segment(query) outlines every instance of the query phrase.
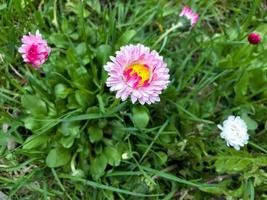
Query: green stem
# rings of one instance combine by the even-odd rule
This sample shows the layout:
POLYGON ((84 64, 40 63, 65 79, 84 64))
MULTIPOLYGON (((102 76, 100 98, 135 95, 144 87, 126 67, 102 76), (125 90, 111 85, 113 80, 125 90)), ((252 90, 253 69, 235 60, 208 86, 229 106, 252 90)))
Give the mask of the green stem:
POLYGON ((258 149, 267 154, 267 150, 261 147, 253 142, 249 141, 248 143, 252 146, 256 148, 257 149, 258 149))
POLYGON ((145 158, 147 154, 150 150, 153 145, 159 136, 163 131, 165 129, 169 122, 169 120, 168 118, 159 130, 157 134, 146 150, 142 157, 141 156, 140 162, 142 162, 144 158, 145 158))
POLYGON ((182 26, 182 23, 178 22, 178 23, 174 25, 170 28, 167 30, 166 31, 163 35, 160 36, 157 41, 153 44, 152 48, 153 48, 160 42, 170 33, 176 29, 182 26))
POLYGON ((53 167, 52 169, 51 167, 52 173, 54 176, 56 180, 56 181, 63 192, 65 193, 69 200, 72 200, 71 196, 69 195, 61 182, 57 175, 56 171, 55 171, 53 167))

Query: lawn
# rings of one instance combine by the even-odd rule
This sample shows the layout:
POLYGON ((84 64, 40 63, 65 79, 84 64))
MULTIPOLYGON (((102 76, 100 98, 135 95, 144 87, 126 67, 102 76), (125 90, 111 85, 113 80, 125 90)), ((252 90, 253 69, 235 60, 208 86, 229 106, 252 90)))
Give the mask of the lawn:
POLYGON ((116 200, 151 199, 155 200, 186 199, 240 199, 249 200, 267 199, 267 79, 266 6, 264 1, 174 0, 116 0, 1 0, 0 8, 0 199, 55 199, 116 200))

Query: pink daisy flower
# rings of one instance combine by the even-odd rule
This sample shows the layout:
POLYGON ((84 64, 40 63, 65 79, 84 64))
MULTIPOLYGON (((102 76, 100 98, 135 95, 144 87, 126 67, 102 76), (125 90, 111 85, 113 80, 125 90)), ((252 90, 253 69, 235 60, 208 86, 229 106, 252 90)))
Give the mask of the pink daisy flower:
POLYGON ((199 15, 191 10, 192 9, 186 6, 184 6, 182 11, 179 16, 181 17, 185 17, 186 19, 190 20, 191 27, 194 27, 197 22, 199 18, 199 15))
POLYGON ((132 103, 135 103, 137 100, 142 105, 146 103, 149 104, 160 101, 159 95, 161 94, 162 90, 166 89, 169 82, 169 69, 167 68, 167 64, 163 62, 163 57, 159 55, 156 51, 150 51, 150 49, 141 44, 135 45, 129 45, 123 46, 120 50, 116 52, 116 57, 110 56, 111 62, 109 62, 103 67, 108 73, 109 76, 106 83, 111 91, 116 91, 116 98, 121 98, 123 102, 130 96, 132 103))
POLYGON ((51 49, 49 48, 46 40, 42 39, 42 35, 38 32, 40 31, 38 29, 34 35, 30 33, 28 34, 30 35, 24 35, 21 40, 22 41, 22 45, 21 46, 18 50, 22 55, 24 62, 31 64, 34 68, 38 68, 47 60, 48 56, 50 53, 51 49))

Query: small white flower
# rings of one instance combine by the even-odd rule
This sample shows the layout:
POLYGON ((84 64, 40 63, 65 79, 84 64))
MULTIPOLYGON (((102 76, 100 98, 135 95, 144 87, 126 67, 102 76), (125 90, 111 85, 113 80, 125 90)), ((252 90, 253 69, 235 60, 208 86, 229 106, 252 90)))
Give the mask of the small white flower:
POLYGON ((247 132, 247 126, 245 122, 238 116, 228 116, 228 118, 223 122, 223 126, 219 125, 218 124, 218 128, 221 130, 220 137, 226 140, 227 146, 233 146, 236 150, 240 150, 240 147, 242 147, 246 144, 248 143, 249 137, 248 133, 247 132))
POLYGON ((127 152, 126 152, 122 154, 122 158, 123 160, 131 158, 130 154, 127 152))

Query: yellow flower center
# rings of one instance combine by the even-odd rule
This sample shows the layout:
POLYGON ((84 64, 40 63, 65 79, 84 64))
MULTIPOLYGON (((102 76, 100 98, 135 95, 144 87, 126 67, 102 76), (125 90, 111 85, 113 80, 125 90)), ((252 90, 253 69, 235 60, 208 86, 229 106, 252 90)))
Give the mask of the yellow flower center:
POLYGON ((136 83, 134 87, 138 87, 143 86, 147 84, 150 78, 150 74, 149 67, 147 65, 141 64, 134 64, 128 67, 124 70, 124 76, 127 82, 128 81, 131 79, 137 80, 136 81, 136 83))

